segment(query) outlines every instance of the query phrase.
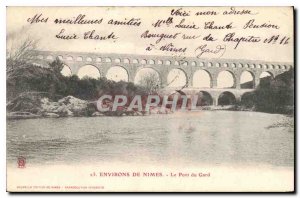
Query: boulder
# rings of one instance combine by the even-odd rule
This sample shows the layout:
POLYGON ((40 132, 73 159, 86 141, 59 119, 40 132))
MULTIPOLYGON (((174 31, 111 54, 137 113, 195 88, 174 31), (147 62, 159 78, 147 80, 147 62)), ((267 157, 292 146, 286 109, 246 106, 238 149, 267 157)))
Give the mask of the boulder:
POLYGON ((61 105, 63 106, 60 106, 56 109, 57 113, 61 116, 73 116, 74 115, 72 111, 70 111, 66 105, 61 105))
POLYGON ((16 112, 20 111, 24 111, 34 113, 48 117, 56 117, 57 115, 61 117, 66 116, 91 116, 96 110, 94 105, 84 100, 79 99, 72 96, 68 96, 61 99, 56 102, 52 101, 48 98, 38 94, 24 94, 13 100, 8 103, 7 108, 8 112, 16 111, 16 112))
POLYGON ((68 110, 70 110, 74 115, 83 116, 81 115, 86 115, 86 113, 88 106, 88 102, 84 100, 79 99, 72 96, 68 96, 59 100, 58 103, 62 106, 66 106, 68 110))

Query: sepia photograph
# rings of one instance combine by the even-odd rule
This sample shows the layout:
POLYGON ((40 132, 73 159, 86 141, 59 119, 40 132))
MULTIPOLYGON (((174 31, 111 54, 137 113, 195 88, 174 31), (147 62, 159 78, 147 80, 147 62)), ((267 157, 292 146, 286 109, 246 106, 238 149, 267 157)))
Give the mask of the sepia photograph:
POLYGON ((295 119, 294 7, 229 7, 183 7, 133 7, 109 6, 105 7, 61 6, 44 7, 24 6, 6 6, 6 191, 11 192, 295 192, 295 119))

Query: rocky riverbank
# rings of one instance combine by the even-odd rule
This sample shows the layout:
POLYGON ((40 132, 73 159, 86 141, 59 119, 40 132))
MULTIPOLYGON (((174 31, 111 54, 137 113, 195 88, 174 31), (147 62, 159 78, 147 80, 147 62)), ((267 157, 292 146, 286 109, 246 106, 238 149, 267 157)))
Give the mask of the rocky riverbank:
MULTIPOLYGON (((71 96, 64 97, 56 101, 50 100, 49 98, 39 94, 29 93, 21 95, 7 104, 7 119, 12 119, 41 118, 42 117, 48 118, 71 117, 83 117, 118 116, 143 116, 151 114, 169 114, 174 113, 168 108, 163 108, 159 107, 150 109, 150 112, 140 111, 127 111, 126 107, 116 111, 99 112, 97 109, 97 103, 79 99, 75 97, 71 96)), ((225 106, 198 106, 196 110, 203 111, 225 110, 230 111, 256 111, 256 108, 247 108, 243 106, 237 105, 227 105, 225 106)))
POLYGON ((83 116, 87 117, 106 116, 143 116, 149 114, 168 114, 172 113, 170 109, 164 108, 155 108, 151 109, 150 113, 137 111, 126 111, 126 108, 114 112, 110 111, 102 113, 97 110, 96 106, 96 102, 91 102, 84 100, 79 99, 72 96, 68 96, 58 100, 59 101, 52 101, 48 98, 40 95, 26 95, 22 95, 14 100, 7 104, 7 119, 22 119, 31 118, 48 117, 52 118, 67 117, 78 117, 83 116))
POLYGON ((33 117, 33 115, 40 117, 57 117, 80 116, 87 116, 89 112, 88 111, 92 106, 87 101, 76 98, 72 96, 68 96, 61 99, 56 102, 52 101, 48 98, 40 95, 30 95, 26 94, 28 95, 23 95, 19 97, 7 104, 7 113, 8 111, 7 118, 22 118, 22 115, 24 115, 24 118, 29 117, 33 117))

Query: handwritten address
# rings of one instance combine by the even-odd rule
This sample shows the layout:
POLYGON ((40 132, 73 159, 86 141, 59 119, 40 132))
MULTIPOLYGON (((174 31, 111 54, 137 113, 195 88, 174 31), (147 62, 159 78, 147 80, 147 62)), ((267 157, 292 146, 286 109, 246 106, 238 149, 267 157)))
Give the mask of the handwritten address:
POLYGON ((184 55, 188 52, 193 52, 197 58, 209 57, 212 58, 219 58, 223 56, 229 48, 233 50, 237 50, 243 45, 247 44, 247 46, 256 45, 271 45, 275 47, 278 45, 288 45, 292 39, 287 35, 280 33, 281 26, 275 21, 268 20, 264 21, 256 19, 261 13, 252 8, 241 8, 231 7, 220 9, 206 8, 207 10, 202 9, 198 10, 186 8, 166 8, 165 18, 157 17, 154 15, 149 19, 145 20, 140 16, 124 16, 117 18, 112 18, 108 15, 90 16, 83 13, 79 13, 73 16, 63 17, 57 17, 47 16, 43 13, 36 13, 26 19, 26 23, 31 25, 38 24, 53 25, 59 27, 57 33, 52 36, 56 39, 66 41, 71 40, 92 40, 96 42, 115 42, 121 40, 125 42, 127 38, 115 29, 126 31, 131 31, 135 32, 135 38, 146 43, 144 47, 145 52, 153 51, 165 53, 169 53, 173 55, 184 55), (259 34, 254 30, 270 30, 268 34, 259 34), (109 30, 103 28, 103 32, 98 30, 105 25, 110 26, 109 30), (81 26, 76 31, 70 26, 81 26), (232 17, 238 18, 239 22, 238 24, 232 17), (189 45, 191 42, 195 43, 197 47, 189 45), (228 16, 231 16, 230 20, 226 20, 228 16), (219 17, 223 17, 222 21, 219 17))

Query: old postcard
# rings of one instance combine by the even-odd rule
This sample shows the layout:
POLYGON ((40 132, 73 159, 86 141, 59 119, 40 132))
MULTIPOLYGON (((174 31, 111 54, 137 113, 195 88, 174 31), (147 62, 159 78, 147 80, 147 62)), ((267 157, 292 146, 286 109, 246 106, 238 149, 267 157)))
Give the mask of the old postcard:
POLYGON ((13 7, 7 6, 7 49, 6 54, 7 116, 7 191, 12 192, 244 192, 294 192, 294 186, 294 20, 294 7, 13 7))

